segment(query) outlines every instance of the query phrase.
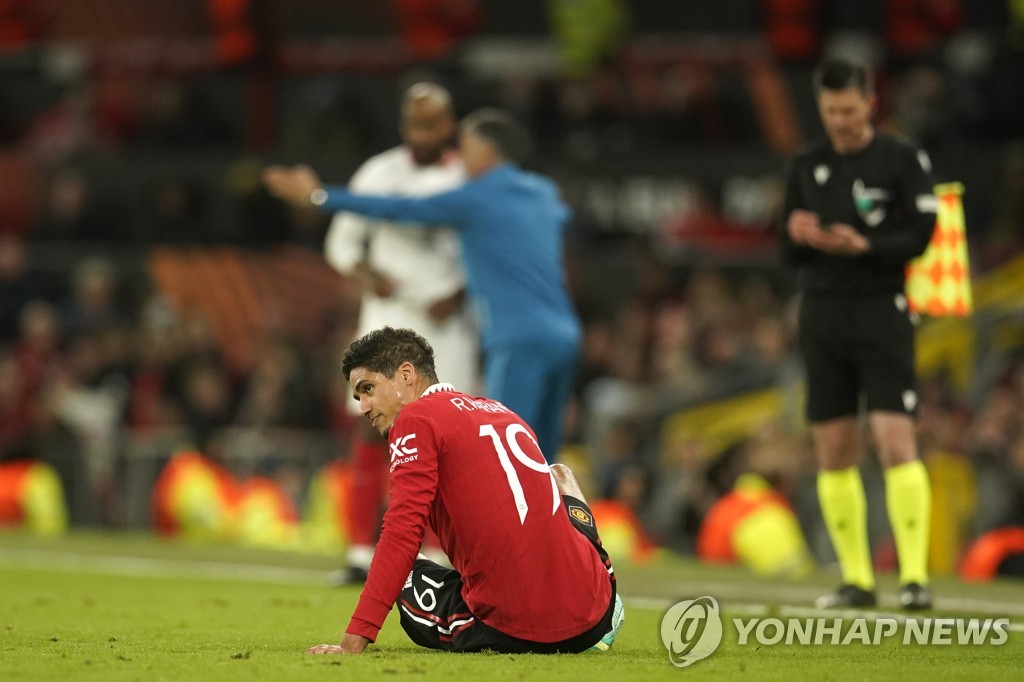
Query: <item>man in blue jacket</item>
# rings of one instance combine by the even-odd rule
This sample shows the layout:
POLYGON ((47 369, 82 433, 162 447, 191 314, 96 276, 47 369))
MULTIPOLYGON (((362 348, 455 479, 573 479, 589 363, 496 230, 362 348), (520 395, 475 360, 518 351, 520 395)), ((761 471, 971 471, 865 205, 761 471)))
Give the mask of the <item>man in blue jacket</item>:
POLYGON ((295 205, 313 205, 330 212, 348 211, 379 219, 453 227, 460 236, 468 281, 467 290, 478 314, 485 359, 486 393, 523 417, 534 430, 545 458, 553 462, 561 441, 562 418, 578 362, 582 329, 566 289, 563 267, 563 232, 569 213, 553 181, 522 170, 514 162, 528 142, 526 133, 510 116, 501 110, 481 109, 465 117, 460 128, 459 146, 469 181, 458 189, 423 198, 354 195, 343 187, 325 186, 309 167, 269 167, 263 176, 270 193, 295 205))

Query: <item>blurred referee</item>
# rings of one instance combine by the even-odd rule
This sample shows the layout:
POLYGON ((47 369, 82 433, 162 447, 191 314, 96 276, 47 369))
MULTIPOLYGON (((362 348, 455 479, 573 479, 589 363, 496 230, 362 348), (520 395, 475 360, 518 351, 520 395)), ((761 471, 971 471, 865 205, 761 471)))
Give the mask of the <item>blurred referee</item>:
POLYGON ((933 231, 937 207, 928 155, 906 141, 875 131, 871 121, 876 103, 872 74, 860 64, 835 60, 823 63, 814 73, 813 84, 826 138, 805 148, 793 161, 789 173, 781 239, 785 260, 798 268, 801 292, 799 341, 806 368, 808 389, 806 411, 819 468, 818 495, 825 522, 842 569, 843 585, 817 601, 820 608, 869 607, 876 604, 875 583, 867 534, 865 494, 858 467, 863 455, 858 439, 857 416, 862 405, 866 408, 874 445, 885 472, 886 500, 900 563, 900 604, 907 609, 930 609, 933 601, 928 587, 927 556, 931 493, 927 472, 917 453, 914 417, 917 400, 915 385, 914 330, 904 291, 904 269, 908 261, 924 252, 933 231))

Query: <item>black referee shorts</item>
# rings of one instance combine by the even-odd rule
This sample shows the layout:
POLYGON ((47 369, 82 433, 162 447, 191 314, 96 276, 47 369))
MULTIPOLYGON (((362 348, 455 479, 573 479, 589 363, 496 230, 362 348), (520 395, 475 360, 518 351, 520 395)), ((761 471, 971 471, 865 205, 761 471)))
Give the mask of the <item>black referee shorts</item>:
POLYGON ((914 414, 917 402, 915 368, 914 327, 904 295, 885 294, 872 296, 826 297, 805 296, 801 304, 799 320, 799 343, 806 368, 807 388, 806 414, 809 422, 814 423, 857 414, 862 395, 868 411, 886 411, 914 414))
MULTIPOLYGON (((607 612, 596 625, 581 634, 561 642, 547 643, 532 642, 507 635, 487 625, 475 617, 463 600, 461 575, 453 569, 446 568, 426 559, 417 559, 397 602, 402 627, 414 643, 422 647, 459 652, 471 652, 490 650, 501 653, 576 653, 588 650, 611 630, 615 603, 615 582, 612 580, 612 595, 607 612)), ((563 496, 563 502, 573 526, 591 540, 605 564, 610 567, 607 554, 601 546, 589 507, 584 502, 569 496, 563 496)))

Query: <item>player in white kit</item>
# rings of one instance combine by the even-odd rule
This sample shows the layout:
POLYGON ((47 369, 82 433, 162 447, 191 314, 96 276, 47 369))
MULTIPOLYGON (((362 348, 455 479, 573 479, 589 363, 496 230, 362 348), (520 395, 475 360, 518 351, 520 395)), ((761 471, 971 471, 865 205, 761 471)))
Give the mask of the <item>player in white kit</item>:
MULTIPOLYGON (((335 215, 325 240, 325 257, 339 272, 357 278, 363 288, 357 338, 383 326, 411 328, 426 338, 435 350, 437 373, 461 390, 473 393, 478 386, 478 334, 465 299, 465 276, 460 259, 460 247, 456 235, 448 229, 413 229, 344 212, 335 215)), ((432 83, 418 83, 407 90, 402 103, 401 130, 403 144, 368 159, 354 175, 350 184, 352 192, 412 197, 427 196, 458 187, 466 180, 461 160, 451 145, 457 126, 450 95, 443 87, 432 83)), ((348 567, 334 575, 338 584, 364 581, 372 557, 387 471, 387 443, 361 419, 352 448, 352 485, 348 511, 352 533, 348 553, 348 567)), ((354 414, 358 413, 357 404, 349 401, 354 414)))

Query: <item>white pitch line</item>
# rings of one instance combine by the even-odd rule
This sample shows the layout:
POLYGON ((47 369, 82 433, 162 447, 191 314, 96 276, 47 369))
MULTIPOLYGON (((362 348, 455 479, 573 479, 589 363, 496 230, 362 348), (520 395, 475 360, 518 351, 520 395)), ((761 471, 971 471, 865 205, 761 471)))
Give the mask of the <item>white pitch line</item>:
MULTIPOLYGON (((273 566, 257 564, 142 557, 28 549, 0 549, 0 564, 13 565, 65 571, 90 571, 103 574, 148 577, 173 575, 221 580, 304 585, 324 584, 327 571, 307 568, 273 566)), ((870 611, 834 611, 779 604, 778 602, 811 602, 821 592, 818 588, 791 586, 786 587, 772 586, 772 595, 779 600, 773 604, 756 601, 760 598, 757 586, 699 582, 691 584, 687 591, 692 595, 708 594, 725 601, 727 611, 757 616, 775 613, 786 616, 815 617, 853 617, 906 619, 905 614, 870 611)), ((943 610, 964 611, 1007 616, 1024 616, 1024 605, 969 598, 937 597, 936 607, 943 610)), ((624 596, 625 602, 635 608, 665 610, 679 599, 624 596)), ((1024 632, 1024 624, 1011 623, 1008 629, 1015 632, 1024 632)), ((883 604, 889 606, 899 605, 896 600, 882 598, 883 604)))
MULTIPOLYGON (((986 599, 940 596, 935 597, 936 608, 951 611, 971 611, 989 614, 1024 617, 1024 601, 1011 603, 986 599)), ((754 585, 740 585, 729 583, 703 581, 686 584, 686 594, 691 596, 710 595, 720 599, 759 602, 764 599, 765 587, 754 585)), ((822 588, 807 586, 791 586, 771 585, 772 603, 812 603, 822 594, 822 588)), ((900 606, 896 596, 881 596, 880 605, 891 608, 900 606)), ((667 599, 663 604, 667 607, 670 603, 667 599)))
MULTIPOLYGON (((775 616, 799 618, 824 618, 847 619, 862 618, 869 621, 884 619, 890 619, 902 624, 912 620, 929 620, 937 616, 907 616, 906 614, 875 611, 841 610, 820 609, 812 607, 790 606, 751 602, 728 602, 722 601, 721 606, 723 611, 727 613, 762 617, 770 615, 775 616)), ((626 606, 642 609, 657 610, 667 610, 675 601, 643 597, 623 597, 626 606)), ((1006 627, 1007 631, 1016 632, 1024 632, 1024 623, 1011 622, 1006 627)), ((992 615, 1006 615, 993 612, 992 615)))
POLYGON ((239 563, 154 558, 42 550, 0 549, 0 564, 5 564, 68 571, 89 571, 106 574, 146 577, 151 577, 172 575, 223 580, 246 580, 256 582, 283 584, 312 584, 325 582, 327 571, 322 570, 239 563))

